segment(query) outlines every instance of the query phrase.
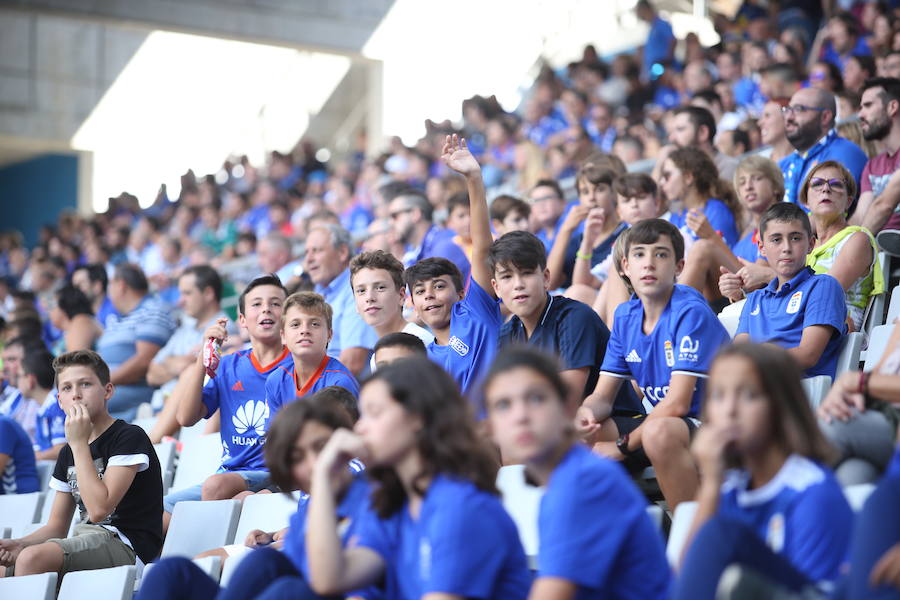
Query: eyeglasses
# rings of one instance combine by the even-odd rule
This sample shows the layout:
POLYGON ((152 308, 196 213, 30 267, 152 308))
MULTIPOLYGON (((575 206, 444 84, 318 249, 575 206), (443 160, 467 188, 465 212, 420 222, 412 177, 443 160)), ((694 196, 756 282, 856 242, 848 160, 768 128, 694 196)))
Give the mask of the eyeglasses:
POLYGON ((837 191, 846 191, 846 184, 844 180, 833 178, 827 180, 823 178, 815 177, 810 180, 809 187, 815 190, 821 190, 827 183, 829 189, 837 191))
POLYGON ((813 111, 820 112, 826 110, 825 108, 807 106, 798 104, 799 105, 790 105, 782 107, 781 110, 783 115, 794 114, 792 113, 798 112, 803 113, 801 112, 813 111))
POLYGON ((395 220, 397 219, 403 214, 411 212, 414 209, 410 208, 405 208, 389 213, 390 219, 395 220))

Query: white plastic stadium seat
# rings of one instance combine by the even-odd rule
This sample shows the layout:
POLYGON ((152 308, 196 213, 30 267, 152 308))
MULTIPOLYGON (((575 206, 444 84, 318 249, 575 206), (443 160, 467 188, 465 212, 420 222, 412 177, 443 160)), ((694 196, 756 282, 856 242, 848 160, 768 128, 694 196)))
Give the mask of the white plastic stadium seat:
POLYGON ((681 559, 681 555, 690 529, 691 524, 698 507, 697 502, 693 501, 679 503, 674 513, 666 549, 666 554, 669 562, 673 567, 677 567, 681 559))
POLYGON ((743 309, 746 299, 744 299, 727 306, 719 313, 718 318, 727 331, 730 337, 734 339, 739 322, 740 315, 743 309))
POLYGON ((51 600, 55 599, 56 585, 58 577, 57 573, 45 573, 34 575, 0 578, 0 598, 6 599, 25 600, 51 600))
POLYGON ((163 484, 163 494, 166 494, 174 479, 174 475, 176 448, 176 443, 171 441, 154 444, 154 448, 156 452, 160 465, 163 484))
POLYGON ((58 600, 82 600, 86 598, 101 598, 105 600, 130 600, 134 586, 136 568, 133 564, 111 568, 70 572, 64 576, 60 590, 58 600))
POLYGON ((39 481, 40 491, 46 491, 49 486, 49 482, 52 477, 52 475, 56 462, 55 460, 39 460, 36 464, 38 479, 39 481))
POLYGON ((863 345, 865 341, 865 334, 861 332, 854 332, 845 337, 836 365, 836 378, 845 372, 850 371, 857 371, 859 368, 860 356, 863 345))
POLYGON ((538 518, 540 503, 545 489, 526 484, 524 474, 524 465, 508 465, 500 468, 498 474, 496 482, 502 496, 503 505, 517 526, 520 539, 531 566, 534 568, 538 550, 538 518))
POLYGON ((900 284, 894 288, 890 294, 890 301, 887 316, 884 324, 893 324, 895 320, 900 316, 900 284))
POLYGON ((886 348, 888 342, 892 333, 894 325, 887 324, 877 327, 873 330, 869 338, 869 342, 865 357, 865 371, 871 371, 879 361, 886 348))
POLYGON ((172 490, 176 491, 200 484, 207 478, 215 473, 221 463, 222 451, 222 443, 219 434, 211 434, 209 435, 196 437, 184 443, 172 485, 172 490))
POLYGON ((251 530, 258 529, 268 532, 274 532, 287 527, 290 517, 296 512, 299 495, 286 496, 280 492, 270 494, 256 494, 249 496, 244 499, 239 520, 234 538, 234 543, 242 545, 247 535, 251 530))
POLYGON ((43 500, 43 493, 39 492, 32 492, 34 493, 0 495, 0 520, 3 526, 16 527, 35 523, 39 518, 41 514, 41 508, 43 500))
POLYGON ((832 384, 832 378, 826 375, 814 376, 816 377, 804 378, 801 383, 811 407, 813 410, 817 409, 828 392, 832 384))
POLYGON ((203 552, 224 546, 232 542, 237 526, 240 510, 240 503, 237 499, 212 501, 184 501, 176 504, 161 554, 162 557, 175 556, 183 556, 191 558, 203 552))
POLYGON ((193 559, 193 562, 211 578, 217 582, 219 581, 222 568, 222 558, 219 556, 208 556, 206 557, 193 559))

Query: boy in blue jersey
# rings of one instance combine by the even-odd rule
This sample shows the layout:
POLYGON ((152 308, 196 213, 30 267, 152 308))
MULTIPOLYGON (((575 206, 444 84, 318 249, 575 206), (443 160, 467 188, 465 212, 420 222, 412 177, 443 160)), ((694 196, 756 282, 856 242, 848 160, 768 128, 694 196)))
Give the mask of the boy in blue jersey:
POLYGON ((636 296, 616 309, 613 328, 596 388, 584 401, 576 417, 576 425, 583 437, 595 443, 594 450, 616 460, 625 460, 630 471, 652 465, 665 500, 673 510, 680 502, 692 499, 698 486, 697 471, 689 450, 691 436, 697 427, 704 380, 710 363, 718 348, 729 340, 728 334, 699 292, 675 282, 683 267, 684 240, 676 226, 661 219, 648 219, 630 228, 625 241, 622 268, 636 296), (614 414, 614 399, 623 380, 634 379, 642 393, 644 413, 636 415, 614 414))
POLYGON ((58 402, 54 387, 53 356, 43 347, 27 351, 21 363, 21 373, 18 380, 20 389, 24 395, 42 403, 37 418, 34 446, 36 460, 56 460, 60 451, 66 442, 65 433, 65 414, 58 402))
POLYGON ((327 348, 332 336, 332 309, 321 295, 311 292, 300 292, 290 295, 285 302, 282 317, 282 339, 291 354, 292 361, 278 366, 268 377, 265 384, 267 412, 270 421, 283 405, 332 385, 342 386, 358 396, 358 383, 350 371, 338 360, 327 355, 327 348))
POLYGON ((815 245, 808 216, 800 206, 789 203, 776 203, 765 212, 760 221, 760 254, 767 259, 776 276, 767 286, 750 294, 742 310, 735 340, 773 343, 786 349, 804 371, 804 377, 827 375, 833 378, 843 336, 847 333, 847 312, 845 295, 840 283, 833 277, 826 274, 818 275, 806 266, 806 257, 815 245))
POLYGON ((455 136, 447 136, 441 157, 446 165, 466 178, 470 202, 472 249, 471 271, 472 277, 466 292, 460 272, 456 265, 443 258, 425 258, 406 270, 405 278, 415 310, 421 319, 431 330, 436 339, 427 346, 429 358, 444 368, 456 381, 464 395, 474 388, 496 353, 498 337, 502 321, 500 310, 491 285, 491 275, 486 261, 492 240, 484 185, 479 164, 467 148, 465 141, 455 136))
MULTIPOLYGON (((206 376, 202 353, 180 376, 172 397, 178 403, 177 418, 182 427, 192 426, 202 418, 210 418, 218 409, 221 413, 222 464, 218 472, 206 479, 202 485, 171 493, 165 497, 164 523, 166 527, 177 502, 184 500, 210 500, 229 499, 244 491, 256 492, 270 485, 264 462, 262 446, 268 414, 265 393, 266 378, 279 366, 290 363, 290 354, 281 341, 280 322, 287 293, 277 275, 263 275, 251 281, 239 297, 239 326, 248 330, 252 350, 244 350, 222 357, 217 372, 204 383, 206 376)), ((206 330, 199 342, 204 344, 209 337, 224 341, 227 337, 225 322, 221 320, 206 330)))

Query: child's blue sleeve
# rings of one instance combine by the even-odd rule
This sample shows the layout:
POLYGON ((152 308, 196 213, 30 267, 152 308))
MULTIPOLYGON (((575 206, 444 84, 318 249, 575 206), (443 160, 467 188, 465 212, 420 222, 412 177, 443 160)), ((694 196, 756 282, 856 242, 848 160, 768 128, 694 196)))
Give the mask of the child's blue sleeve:
POLYGON ((207 412, 204 418, 208 418, 213 415, 220 405, 219 397, 220 389, 218 384, 223 377, 223 371, 220 367, 219 372, 215 377, 208 377, 202 389, 201 399, 207 410, 207 412))
POLYGON ((837 484, 830 485, 826 483, 815 486, 802 496, 786 517, 786 535, 784 553, 793 565, 813 581, 833 581, 839 576, 840 568, 847 558, 850 544, 852 527, 854 516, 843 494, 837 484))
POLYGON ((477 317, 484 320, 488 326, 494 327, 498 330, 503 323, 498 301, 481 287, 473 278, 469 283, 469 287, 465 297, 462 302, 464 307, 473 313, 477 317))
POLYGON ((625 340, 623 336, 625 329, 625 312, 617 309, 613 326, 613 330, 610 336, 600 371, 631 378, 631 372, 625 359, 625 340))
POLYGON ((714 313, 706 307, 701 305, 694 305, 689 307, 680 314, 675 329, 675 334, 673 339, 675 359, 672 369, 672 373, 680 371, 689 374, 705 375, 708 371, 713 358, 720 347, 729 340, 729 336, 714 313))
POLYGON ((839 282, 832 276, 824 274, 812 276, 817 278, 816 285, 809 289, 810 295, 805 304, 805 309, 803 321, 803 328, 818 325, 832 326, 840 334, 844 334, 847 315, 846 296, 844 291, 839 282))

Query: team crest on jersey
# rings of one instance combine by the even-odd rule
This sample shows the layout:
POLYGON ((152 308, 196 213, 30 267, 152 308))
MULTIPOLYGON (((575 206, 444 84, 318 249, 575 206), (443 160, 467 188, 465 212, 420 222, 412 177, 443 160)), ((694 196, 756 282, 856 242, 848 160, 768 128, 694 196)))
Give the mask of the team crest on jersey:
POLYGON ((664 343, 664 352, 666 363, 668 367, 673 367, 675 363, 674 350, 671 340, 666 340, 664 343))
POLYGON ((766 539, 767 545, 776 553, 781 552, 783 548, 785 539, 785 521, 783 513, 775 513, 770 519, 767 526, 766 539))
POLYGON ((470 349, 469 346, 456 336, 452 336, 449 340, 449 346, 456 352, 461 356, 466 356, 469 352, 470 349))
POLYGON ((686 335, 682 337, 679 346, 678 361, 698 362, 699 358, 699 352, 700 340, 694 340, 689 336, 686 335))
POLYGON ((786 311, 787 314, 794 314, 799 311, 803 295, 802 290, 799 290, 793 294, 790 299, 786 311))

